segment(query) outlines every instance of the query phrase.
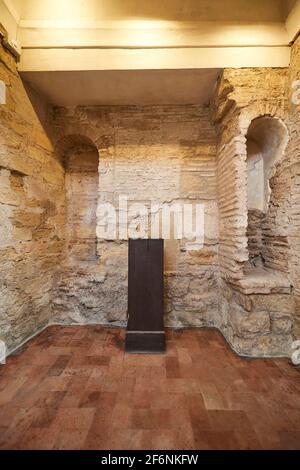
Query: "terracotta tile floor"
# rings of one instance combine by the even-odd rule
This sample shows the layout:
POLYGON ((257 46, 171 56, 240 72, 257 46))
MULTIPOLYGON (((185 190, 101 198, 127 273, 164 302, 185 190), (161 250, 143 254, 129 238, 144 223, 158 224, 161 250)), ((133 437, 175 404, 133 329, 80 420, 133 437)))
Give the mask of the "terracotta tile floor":
POLYGON ((249 360, 240 358, 233 353, 217 331, 208 329, 176 331, 167 330, 167 355, 125 355, 123 351, 124 330, 98 327, 50 327, 29 343, 21 352, 9 358, 7 364, 0 367, 0 448, 5 449, 290 449, 300 449, 300 370, 292 367, 287 359, 269 360, 249 360))

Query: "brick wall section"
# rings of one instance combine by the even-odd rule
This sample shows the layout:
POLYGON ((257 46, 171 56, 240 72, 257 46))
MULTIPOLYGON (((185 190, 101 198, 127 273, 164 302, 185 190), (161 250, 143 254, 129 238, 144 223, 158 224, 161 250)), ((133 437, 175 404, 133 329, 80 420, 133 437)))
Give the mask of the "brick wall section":
POLYGON ((220 245, 219 256, 220 268, 222 275, 226 278, 233 279, 242 277, 243 264, 247 258, 247 241, 245 236, 245 232, 247 227, 247 214, 245 202, 246 196, 246 168, 244 164, 245 158, 243 145, 241 145, 241 139, 234 137, 229 141, 223 141, 220 145, 218 157, 218 183, 219 211, 220 217, 219 221, 220 245))
POLYGON ((0 105, 0 339, 6 342, 8 348, 12 349, 28 338, 47 323, 51 317, 51 300, 54 277, 61 258, 64 223, 63 212, 64 176, 62 167, 53 157, 52 147, 41 126, 33 110, 16 70, 15 60, 0 44, 0 79, 5 82, 7 89, 7 105, 0 105))
MULTIPOLYGON (((110 202, 117 208, 119 195, 129 195, 129 202, 148 204, 153 203, 203 203, 205 207, 205 246, 201 249, 187 250, 187 241, 170 240, 165 242, 165 324, 176 326, 189 325, 197 326, 218 324, 218 295, 216 279, 218 246, 218 213, 216 197, 216 139, 214 129, 210 122, 208 109, 200 106, 183 106, 125 107, 82 107, 74 109, 55 108, 53 124, 58 143, 64 136, 77 134, 92 140, 100 153, 98 202, 110 202)), ((98 239, 98 259, 71 267, 65 266, 54 302, 58 320, 62 322, 116 323, 125 322, 127 309, 127 240, 109 241, 98 239)))
POLYGON ((261 210, 253 209, 249 209, 248 212, 248 222, 247 233, 246 233, 248 240, 249 262, 255 265, 258 265, 262 263, 263 251, 263 235, 262 226, 264 222, 264 214, 261 210))

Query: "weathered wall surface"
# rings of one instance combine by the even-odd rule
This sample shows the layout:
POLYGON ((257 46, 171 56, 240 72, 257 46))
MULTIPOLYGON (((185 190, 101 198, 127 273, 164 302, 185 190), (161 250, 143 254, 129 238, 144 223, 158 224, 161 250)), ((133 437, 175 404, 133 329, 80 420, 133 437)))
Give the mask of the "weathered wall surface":
MULTIPOLYGON (((285 112, 287 73, 287 69, 226 69, 219 84, 213 106, 213 118, 218 128, 219 141, 218 150, 218 189, 220 218, 219 222, 220 232, 220 264, 222 275, 228 279, 239 279, 243 277, 244 264, 248 260, 247 239, 246 235, 247 225, 247 157, 246 136, 250 123, 257 117, 268 115, 285 118, 285 112)), ((285 178, 284 166, 287 160, 284 160, 281 167, 277 167, 276 178, 280 177, 285 178)), ((286 230, 285 220, 283 217, 284 227, 277 223, 277 230, 282 231, 286 230)))
POLYGON ((64 176, 62 167, 53 157, 52 147, 35 114, 16 70, 15 60, 0 44, 0 80, 5 82, 7 89, 7 105, 0 105, 0 339, 6 342, 8 348, 12 349, 47 324, 51 316, 51 301, 53 281, 59 265, 63 248, 64 212, 64 176))
MULTIPOLYGON (((216 280, 217 263, 218 215, 216 195, 215 155, 216 149, 214 128, 210 125, 208 109, 198 106, 169 106, 165 107, 93 107, 70 109, 57 108, 54 113, 54 128, 57 135, 58 147, 61 137, 78 135, 91 140, 99 152, 99 177, 98 202, 110 203, 118 209, 119 196, 128 195, 128 207, 133 203, 142 203, 149 207, 151 203, 159 205, 177 203, 203 203, 205 207, 205 248, 191 247, 187 240, 174 240, 174 233, 170 241, 165 240, 165 302, 166 324, 175 326, 182 325, 200 326, 217 324, 218 312, 218 296, 216 280)), ((54 302, 57 320, 67 322, 122 322, 126 320, 127 304, 127 240, 104 240, 98 237, 97 246, 97 259, 70 264, 70 255, 59 284, 54 302)), ((98 231, 103 221, 98 216, 98 231)), ((130 221, 138 226, 138 222, 134 218, 130 221)))
POLYGON ((272 190, 269 203, 261 223, 261 233, 256 231, 252 214, 248 221, 247 180, 247 154, 246 137, 251 122, 262 116, 269 116, 281 119, 283 126, 289 127, 286 109, 288 79, 287 69, 250 69, 234 70, 225 70, 218 87, 212 109, 214 120, 217 126, 219 139, 218 152, 218 178, 220 251, 221 291, 224 295, 221 302, 222 330, 229 341, 239 353, 249 355, 287 354, 292 340, 292 331, 294 316, 294 301, 291 293, 292 285, 288 265, 288 260, 290 255, 289 226, 291 177, 290 160, 286 150, 276 165, 269 181, 272 190), (249 250, 251 259, 259 244, 263 256, 264 266, 248 268, 249 250), (250 236, 249 245, 247 235, 250 236))
POLYGON ((99 158, 97 150, 89 146, 84 146, 76 148, 66 156, 65 167, 66 213, 67 213, 66 228, 70 260, 75 262, 94 260, 96 256, 96 219, 98 188, 99 181, 98 172, 99 158))
MULTIPOLYGON (((7 85, 7 105, 0 106, 0 336, 12 349, 49 322, 68 323, 125 323, 127 311, 127 239, 116 240, 99 235, 104 221, 98 211, 101 203, 109 203, 118 208, 119 196, 128 196, 128 203, 156 204, 160 213, 163 204, 186 203, 203 204, 205 209, 204 248, 185 240, 176 240, 173 233, 165 243, 165 323, 170 326, 217 326, 238 353, 253 356, 288 354, 293 334, 299 334, 300 316, 300 203, 299 106, 291 101, 291 84, 300 77, 300 44, 298 40, 293 47, 291 69, 226 69, 217 89, 213 105, 213 124, 207 108, 199 106, 145 106, 56 108, 53 112, 53 121, 47 125, 57 146, 55 153, 33 110, 15 68, 15 62, 5 50, 0 49, 0 77, 7 85), (250 124, 261 116, 269 116, 279 120, 287 129, 289 141, 269 180, 271 191, 267 209, 258 214, 248 211, 247 164, 247 134, 250 124), (249 262, 249 248, 251 261, 262 255, 263 265, 249 262)), ((141 223, 134 215, 131 220, 137 232, 141 223)), ((36 109, 45 109, 35 101, 36 109)))
POLYGON ((292 88, 295 81, 300 80, 300 36, 293 46, 292 51, 291 64, 288 75, 287 106, 288 122, 290 134, 290 140, 287 149, 287 156, 290 164, 291 182, 289 193, 290 202, 289 219, 289 238, 290 248, 289 267, 291 279, 294 286, 294 291, 296 304, 295 329, 295 335, 300 339, 300 91, 300 81, 296 87, 292 88), (293 93, 296 93, 293 100, 293 93))

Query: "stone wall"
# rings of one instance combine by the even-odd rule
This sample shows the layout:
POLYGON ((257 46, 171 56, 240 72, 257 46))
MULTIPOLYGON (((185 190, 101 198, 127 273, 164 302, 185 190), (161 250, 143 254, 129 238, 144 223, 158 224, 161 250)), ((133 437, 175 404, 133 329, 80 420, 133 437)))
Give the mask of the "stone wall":
POLYGON ((99 178, 98 177, 98 169, 99 159, 97 150, 90 145, 83 145, 68 152, 65 158, 65 168, 66 172, 65 177, 66 205, 67 218, 66 223, 68 247, 68 253, 71 261, 75 262, 94 260, 96 256, 96 221, 97 199, 99 178))
MULTIPOLYGON (((219 285, 224 296, 221 302, 222 331, 235 350, 241 354, 252 355, 273 355, 288 354, 292 340, 292 331, 294 319, 294 299, 292 293, 292 283, 288 264, 291 246, 289 239, 290 194, 292 177, 288 150, 283 150, 281 158, 277 160, 269 180, 271 195, 258 231, 257 226, 257 215, 250 211, 248 220, 247 181, 247 135, 250 124, 262 116, 274 117, 274 122, 289 130, 289 118, 286 111, 287 99, 288 73, 287 69, 250 69, 234 70, 230 69, 225 71, 216 91, 216 96, 212 106, 212 115, 218 131, 218 164, 219 228, 220 235, 219 254, 221 280, 219 285), (254 255, 261 257, 261 262, 254 263, 254 255)), ((290 134, 290 145, 293 138, 290 134)))
MULTIPOLYGON (((295 81, 300 79, 300 36, 292 48, 291 64, 288 75, 287 106, 288 123, 291 137, 287 149, 287 155, 289 160, 291 177, 291 184, 289 188, 284 190, 289 192, 290 205, 289 216, 289 224, 288 235, 290 247, 289 267, 291 279, 293 284, 296 304, 296 314, 295 335, 300 339, 300 104, 292 103, 292 95, 297 90, 291 87, 295 81)), ((297 98, 300 99, 300 94, 298 91, 297 98)))
MULTIPOLYGON (((288 160, 286 149, 289 138, 288 129, 283 120, 273 116, 261 116, 251 122, 247 135, 247 149, 248 163, 253 154, 249 148, 249 143, 255 144, 260 156, 262 164, 260 170, 262 178, 256 177, 256 187, 254 188, 256 193, 262 192, 262 201, 256 205, 251 192, 251 181, 253 177, 248 165, 247 177, 248 193, 247 205, 248 209, 248 231, 253 230, 254 224, 260 230, 261 246, 260 254, 262 264, 267 268, 284 272, 288 272, 289 245, 288 240, 288 219, 289 197, 285 189, 290 183, 290 172, 288 168, 288 160), (257 210, 262 210, 260 222, 254 219, 259 217, 257 210), (252 208, 256 209, 254 216, 252 208)), ((248 249, 253 246, 252 240, 248 237, 248 249)), ((249 249, 249 261, 252 253, 249 249)))
POLYGON ((248 209, 248 223, 246 235, 248 240, 248 260, 251 265, 256 266, 262 266, 265 262, 263 255, 263 229, 265 214, 261 210, 255 209, 248 209))
MULTIPOLYGON (((217 127, 219 140, 218 147, 218 196, 220 217, 219 221, 220 243, 219 257, 222 276, 228 279, 242 279, 244 266, 248 259, 247 240, 246 232, 247 228, 247 154, 246 137, 251 122, 258 117, 267 115, 285 118, 285 111, 287 76, 287 69, 225 69, 217 88, 215 98, 212 105, 212 111, 213 119, 217 127)), ((285 161, 282 166, 277 168, 276 177, 280 175, 285 178, 285 161)))
MULTIPOLYGON (((111 204, 118 209, 119 196, 128 195, 128 207, 133 203, 142 203, 149 207, 151 203, 159 205, 177 203, 203 203, 205 207, 205 247, 199 247, 185 239, 177 240, 171 233, 171 239, 165 241, 165 324, 175 326, 193 326, 216 325, 218 316, 217 266, 218 240, 215 162, 216 143, 214 129, 210 123, 208 109, 200 106, 168 106, 161 107, 81 107, 74 109, 55 108, 53 124, 58 144, 68 136, 77 135, 77 139, 86 138, 93 142, 99 153, 99 178, 98 201, 111 204)), ((85 259, 70 264, 70 254, 60 281, 54 303, 57 320, 61 322, 118 323, 126 322, 127 306, 127 240, 123 239, 117 241, 98 237, 97 246, 97 258, 89 261, 85 259)), ((134 217, 129 221, 138 228, 139 224, 134 217)), ((103 222, 98 218, 98 230, 103 222)))
MULTIPOLYGON (((164 204, 192 203, 204 205, 205 234, 203 247, 184 238, 177 241, 174 231, 165 243, 165 323, 169 326, 214 326, 220 329, 234 349, 243 356, 287 355, 294 335, 300 332, 300 206, 299 105, 293 104, 291 98, 293 80, 300 79, 300 40, 293 47, 291 69, 227 69, 218 83, 210 114, 208 108, 200 106, 145 106, 54 108, 51 121, 42 123, 56 145, 54 150, 31 105, 16 70, 15 61, 4 49, 0 48, 0 79, 7 84, 7 105, 0 105, 0 336, 12 349, 49 323, 127 323, 127 236, 118 240, 100 235, 103 222, 99 209, 101 203, 114 204, 120 217, 119 196, 128 196, 128 203, 156 204, 156 209, 148 220, 148 234, 153 225, 153 215, 160 213, 164 204), (248 207, 247 151, 247 134, 250 124, 261 116, 273 117, 287 129, 289 140, 268 181, 271 191, 266 208, 259 214, 248 207)), ((47 119, 43 106, 35 95, 34 104, 41 119, 47 119)), ((130 221, 137 233, 140 228, 140 219, 133 215, 130 221)))
POLYGON ((244 356, 252 356, 256 357, 290 355, 291 350, 294 309, 294 300, 290 292, 290 287, 285 278, 275 275, 266 277, 265 273, 257 272, 252 276, 246 277, 241 283, 229 284, 221 279, 221 285, 223 298, 221 308, 223 323, 221 330, 229 342, 237 353, 244 356))
POLYGON ((0 339, 6 343, 9 350, 17 346, 47 324, 52 315, 51 308, 52 288, 59 265, 64 244, 64 174, 61 165, 54 159, 52 147, 37 118, 17 73, 14 59, 0 44, 0 80, 5 81, 7 93, 7 105, 0 105, 0 318, 0 339))

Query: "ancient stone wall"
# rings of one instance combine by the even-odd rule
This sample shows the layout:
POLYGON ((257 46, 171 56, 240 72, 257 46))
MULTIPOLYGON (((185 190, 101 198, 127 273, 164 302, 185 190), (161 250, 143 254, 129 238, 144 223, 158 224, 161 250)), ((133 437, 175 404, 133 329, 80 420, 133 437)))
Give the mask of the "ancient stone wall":
POLYGON ((5 341, 9 350, 20 344, 48 323, 51 316, 51 303, 53 282, 60 263, 64 244, 64 175, 63 168, 53 156, 53 149, 36 116, 18 75, 14 58, 0 45, 0 79, 6 83, 6 104, 0 105, 0 339, 5 341))
POLYGON ((248 223, 246 235, 248 240, 248 251, 249 263, 254 266, 260 266, 264 263, 263 250, 263 227, 265 215, 262 211, 255 209, 248 209, 248 223))
MULTIPOLYGON (((294 301, 288 263, 290 254, 289 227, 291 177, 289 156, 283 141, 281 158, 276 161, 269 182, 271 192, 260 228, 256 228, 258 221, 252 210, 248 216, 247 139, 248 128, 255 120, 263 116, 274 117, 273 125, 278 123, 289 132, 288 116, 286 112, 288 77, 287 69, 251 69, 233 70, 225 70, 218 87, 212 108, 213 118, 218 130, 218 166, 219 228, 220 234, 219 255, 221 279, 220 286, 224 296, 220 310, 223 323, 221 328, 228 340, 240 354, 252 355, 287 354, 291 345, 294 316, 294 301), (255 255, 261 255, 262 264, 253 262, 255 255)), ((274 139, 275 143, 279 133, 275 133, 274 139)), ((271 143, 267 138, 268 150, 271 143)))
MULTIPOLYGON (((226 69, 216 91, 216 95, 213 105, 213 119, 218 129, 219 140, 218 149, 218 190, 220 218, 219 222, 220 236, 220 266, 223 277, 230 279, 239 279, 243 277, 244 266, 248 259, 247 240, 246 234, 247 228, 247 154, 246 137, 251 122, 258 117, 267 115, 285 119, 285 111, 287 76, 287 69, 226 69)), ((284 170, 286 159, 281 166, 276 169, 276 177, 286 178, 284 170)), ((286 230, 285 220, 283 217, 284 227, 280 229, 280 224, 276 224, 278 230, 286 230)))
MULTIPOLYGON (((102 203, 113 204, 120 218, 124 208, 119 208, 119 196, 128 196, 128 205, 141 203, 148 207, 155 206, 147 217, 147 236, 154 225, 154 217, 166 205, 189 203, 204 205, 204 246, 186 239, 178 240, 174 230, 165 242, 165 324, 171 326, 214 326, 219 328, 238 354, 253 356, 286 355, 300 322, 300 228, 299 105, 292 102, 292 83, 299 78, 300 40, 293 46, 291 69, 225 69, 212 103, 212 120, 208 108, 200 106, 144 106, 55 108, 44 128, 50 130, 55 152, 34 111, 16 71, 15 61, 4 49, 0 48, 0 79, 7 84, 7 104, 0 107, 0 338, 12 349, 48 323, 126 323, 127 307, 127 237, 102 236, 103 216, 98 209, 102 203), (249 126, 263 115, 286 130, 288 138, 267 182, 270 188, 268 201, 259 214, 248 204, 249 190, 248 182, 247 141, 249 126)), ((142 221, 135 215, 129 216, 130 224, 137 235, 142 221)))
POLYGON ((67 237, 70 259, 76 263, 79 260, 83 261, 94 260, 96 256, 96 216, 99 178, 98 173, 99 156, 97 150, 91 146, 84 145, 76 148, 65 156, 65 168, 66 172, 65 177, 66 203, 67 220, 66 221, 67 237))
MULTIPOLYGON (((71 109, 55 108, 53 125, 59 142, 67 136, 77 135, 92 140, 99 153, 99 176, 98 203, 110 203, 119 210, 119 196, 128 196, 128 206, 141 203, 149 208, 152 202, 160 207, 164 204, 182 203, 205 204, 205 234, 204 247, 191 243, 187 239, 179 240, 171 233, 171 239, 165 241, 165 302, 166 324, 176 326, 188 325, 197 326, 217 324, 218 310, 218 294, 216 280, 217 265, 218 213, 216 198, 215 154, 216 150, 215 133, 209 119, 208 109, 198 106, 181 106, 149 107, 90 107, 71 109)), ((64 322, 125 322, 127 310, 127 240, 102 239, 99 233, 102 222, 98 215, 97 258, 93 260, 83 259, 70 267, 70 259, 63 266, 63 272, 54 301, 57 320, 64 322)), ((133 215, 129 223, 137 229, 139 224, 133 215)), ((81 203, 78 199, 78 211, 81 203)), ((148 232, 152 226, 150 220, 148 232)))
POLYGON ((288 122, 290 134, 290 140, 287 149, 287 154, 290 166, 291 180, 290 188, 285 188, 284 191, 288 192, 290 202, 288 238, 290 246, 289 267, 291 279, 294 287, 294 292, 296 304, 295 329, 295 335, 300 339, 300 82, 295 82, 300 80, 300 37, 292 47, 291 63, 288 76, 287 107, 288 122))

